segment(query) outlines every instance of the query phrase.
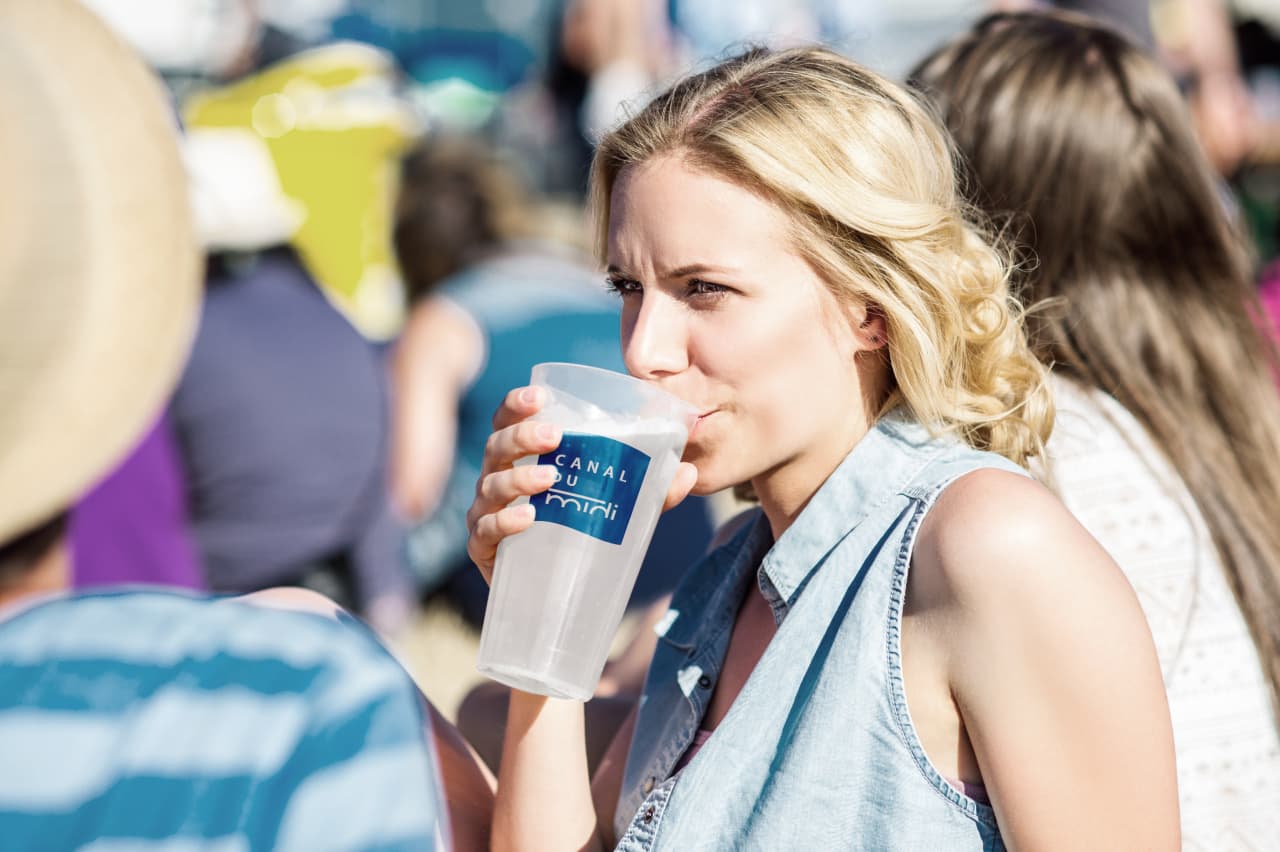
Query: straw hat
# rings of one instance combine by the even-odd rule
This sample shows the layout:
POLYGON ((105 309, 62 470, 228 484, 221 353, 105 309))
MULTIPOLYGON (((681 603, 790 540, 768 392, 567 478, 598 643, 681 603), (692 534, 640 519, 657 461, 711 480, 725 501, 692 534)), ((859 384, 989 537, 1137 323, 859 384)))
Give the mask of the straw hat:
POLYGON ((95 18, 72 0, 0 0, 0 542, 7 541, 65 508, 123 457, 157 414, 172 389, 193 334, 199 296, 199 258, 193 236, 174 122, 157 79, 95 18))

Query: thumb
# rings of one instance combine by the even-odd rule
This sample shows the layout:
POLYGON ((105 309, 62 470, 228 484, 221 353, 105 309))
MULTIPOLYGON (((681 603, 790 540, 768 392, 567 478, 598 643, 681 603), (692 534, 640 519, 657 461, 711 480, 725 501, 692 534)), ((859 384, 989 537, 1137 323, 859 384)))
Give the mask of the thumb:
POLYGON ((663 511, 669 510, 683 501, 697 482, 697 469, 693 464, 686 462, 681 462, 678 467, 664 503, 663 511))

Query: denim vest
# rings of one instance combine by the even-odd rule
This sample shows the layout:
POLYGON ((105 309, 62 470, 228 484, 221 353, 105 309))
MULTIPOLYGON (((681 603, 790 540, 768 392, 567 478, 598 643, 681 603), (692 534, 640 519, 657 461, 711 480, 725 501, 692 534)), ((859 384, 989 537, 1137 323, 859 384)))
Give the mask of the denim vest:
POLYGON ((764 515, 690 570, 657 630, 660 636, 642 697, 615 820, 620 850, 809 850, 856 849, 919 850, 1004 850, 992 809, 955 789, 928 760, 911 721, 904 692, 899 639, 908 568, 918 524, 949 482, 977 468, 998 468, 1026 474, 1010 461, 949 438, 932 438, 921 425, 893 415, 883 418, 851 451, 775 545, 764 515), (757 582, 773 610, 778 630, 716 731, 687 766, 673 776, 672 770, 695 736, 719 677, 737 612, 751 582, 757 582))

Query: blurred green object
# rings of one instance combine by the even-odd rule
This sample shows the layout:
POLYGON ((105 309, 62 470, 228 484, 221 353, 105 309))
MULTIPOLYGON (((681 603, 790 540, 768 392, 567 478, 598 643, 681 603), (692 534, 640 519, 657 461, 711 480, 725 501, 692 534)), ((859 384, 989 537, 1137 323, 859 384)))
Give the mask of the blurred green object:
POLYGON ((481 88, 464 78, 452 77, 417 86, 410 91, 410 97, 418 108, 430 121, 433 126, 438 125, 456 131, 474 131, 480 129, 495 113, 501 105, 502 97, 499 93, 481 88))

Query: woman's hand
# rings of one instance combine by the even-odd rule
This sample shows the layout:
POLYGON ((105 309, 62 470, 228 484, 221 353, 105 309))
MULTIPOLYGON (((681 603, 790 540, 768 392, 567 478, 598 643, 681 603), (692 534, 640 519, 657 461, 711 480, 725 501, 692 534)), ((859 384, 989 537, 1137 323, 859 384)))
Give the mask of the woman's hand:
MULTIPOLYGON (((511 390, 493 417, 494 431, 487 443, 475 497, 466 517, 469 530, 468 553, 488 583, 491 578, 498 545, 502 539, 527 529, 534 521, 534 508, 530 505, 510 506, 517 498, 541 493, 554 484, 556 469, 550 465, 529 465, 514 467, 516 461, 526 456, 543 454, 554 450, 562 439, 562 430, 553 424, 530 421, 546 402, 546 390, 530 386, 511 390)), ((678 504, 691 490, 696 480, 696 468, 690 463, 680 463, 664 504, 664 511, 678 504)))

